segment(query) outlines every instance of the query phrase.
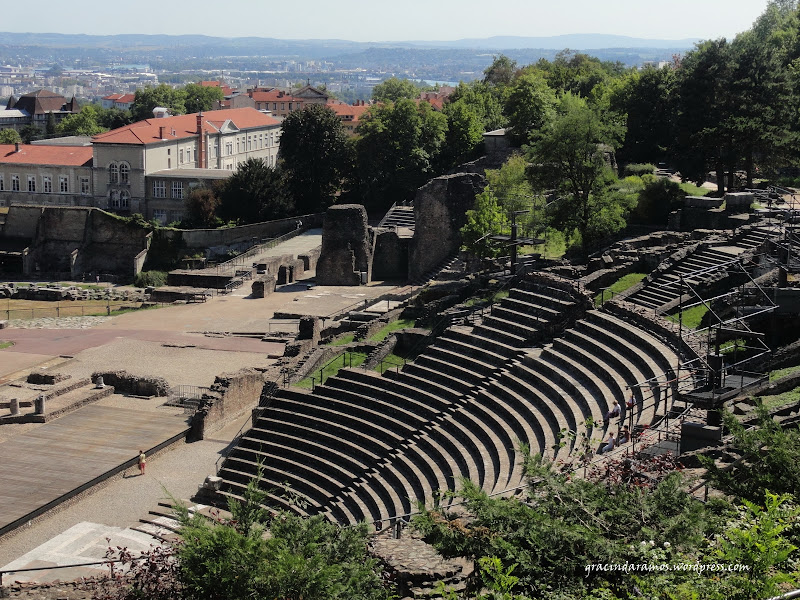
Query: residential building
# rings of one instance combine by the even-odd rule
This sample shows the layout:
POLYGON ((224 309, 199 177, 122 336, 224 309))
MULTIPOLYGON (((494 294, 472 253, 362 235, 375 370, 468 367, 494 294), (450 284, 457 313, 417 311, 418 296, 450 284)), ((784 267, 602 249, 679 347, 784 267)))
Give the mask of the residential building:
POLYGON ((271 166, 276 165, 280 136, 280 126, 277 120, 252 108, 241 108, 143 120, 93 137, 95 202, 98 207, 123 212, 137 212, 165 223, 183 219, 184 201, 191 188, 202 183, 227 177, 220 170, 234 171, 239 164, 250 158, 262 158, 271 166))
POLYGON ((359 125, 362 115, 372 106, 361 100, 352 105, 340 102, 328 102, 327 106, 335 112, 342 122, 344 128, 348 136, 352 137, 356 135, 356 131, 359 125))
POLYGON ((126 93, 124 94, 112 94, 101 99, 101 106, 106 109, 115 108, 122 110, 129 110, 134 102, 135 95, 130 93, 126 93))
POLYGON ((324 105, 328 103, 329 97, 325 92, 311 86, 307 85, 290 93, 274 88, 255 88, 248 90, 247 94, 253 99, 258 110, 269 111, 275 118, 282 120, 290 113, 296 110, 300 110, 311 104, 320 104, 324 105))
POLYGON ((92 171, 93 151, 92 146, 56 146, 15 144, 17 145, 0 145, 0 206, 8 206, 12 203, 66 206, 94 206, 93 175, 92 171))
POLYGON ((68 103, 65 97, 48 90, 41 89, 34 92, 22 95, 18 99, 13 96, 9 98, 5 111, 0 112, 0 127, 5 128, 11 128, 19 131, 27 125, 33 125, 43 131, 46 127, 49 113, 53 115, 56 124, 68 115, 79 112, 80 109, 74 96, 68 103))

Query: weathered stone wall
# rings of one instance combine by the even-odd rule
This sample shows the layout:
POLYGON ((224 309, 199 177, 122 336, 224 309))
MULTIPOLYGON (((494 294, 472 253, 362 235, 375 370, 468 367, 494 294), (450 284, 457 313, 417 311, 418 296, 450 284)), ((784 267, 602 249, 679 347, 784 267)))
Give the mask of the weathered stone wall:
POLYGON ((265 382, 263 370, 247 368, 231 374, 224 374, 217 376, 208 393, 204 394, 199 409, 192 421, 192 439, 202 439, 242 415, 250 411, 258 405, 265 382))
POLYGON ((261 275, 256 278, 251 285, 251 294, 253 298, 264 298, 274 292, 276 283, 276 279, 275 276, 269 275, 261 275))
POLYGON ((169 384, 165 379, 158 377, 147 377, 134 375, 124 371, 106 372, 96 372, 92 374, 93 382, 99 376, 103 377, 104 384, 112 386, 118 391, 130 394, 145 396, 167 396, 169 392, 169 384))
POLYGON ((44 207, 34 206, 11 206, 6 217, 5 223, 0 231, 0 236, 18 238, 33 239, 36 233, 37 225, 44 207))
POLYGON ((191 249, 201 249, 234 245, 240 243, 250 244, 254 240, 279 237, 296 229, 298 220, 302 222, 304 228, 318 227, 322 226, 324 213, 319 213, 229 228, 217 229, 176 230, 186 248, 191 249))
POLYGON ((319 246, 306 253, 298 255, 298 260, 302 261, 304 271, 310 271, 316 269, 321 252, 321 246, 319 246))
POLYGON ((408 279, 409 259, 409 246, 410 238, 400 238, 394 229, 373 229, 374 241, 374 250, 372 276, 374 280, 386 280, 395 279, 404 280, 408 279))
POLYGON ((372 252, 367 222, 367 215, 364 206, 355 204, 331 205, 326 214, 323 227, 323 240, 321 252, 317 265, 316 280, 321 285, 359 285, 361 281, 361 272, 367 273, 367 281, 371 280, 372 252))
POLYGON ((409 246, 409 279, 415 279, 432 270, 448 257, 457 252, 461 245, 460 229, 466 224, 466 211, 473 207, 475 196, 485 187, 485 180, 481 175, 473 173, 461 173, 434 178, 418 190, 414 201, 415 213, 415 232, 409 246))

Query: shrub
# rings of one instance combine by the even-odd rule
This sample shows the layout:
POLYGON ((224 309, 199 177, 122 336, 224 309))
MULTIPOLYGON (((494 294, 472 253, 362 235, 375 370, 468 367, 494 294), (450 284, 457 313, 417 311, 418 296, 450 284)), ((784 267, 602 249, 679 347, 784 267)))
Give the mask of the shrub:
POLYGON ((167 280, 167 273, 163 271, 158 271, 153 270, 149 271, 143 271, 135 276, 135 286, 143 288, 150 287, 159 287, 165 285, 167 280))
POLYGON ((656 170, 656 166, 650 163, 633 163, 625 165, 623 172, 625 176, 642 176, 648 174, 654 174, 656 170))

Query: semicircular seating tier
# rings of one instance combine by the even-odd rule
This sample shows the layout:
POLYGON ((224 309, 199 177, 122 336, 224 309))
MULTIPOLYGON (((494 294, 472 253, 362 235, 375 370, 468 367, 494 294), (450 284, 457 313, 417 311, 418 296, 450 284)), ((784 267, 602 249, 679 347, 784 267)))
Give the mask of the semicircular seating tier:
POLYGON ((496 304, 479 326, 451 326, 401 371, 382 375, 361 369, 344 369, 311 392, 295 388, 279 390, 253 426, 224 460, 220 495, 240 498, 249 481, 261 470, 261 487, 268 492, 267 505, 304 514, 322 514, 339 523, 378 522, 415 512, 419 502, 430 503, 445 491, 457 489, 465 477, 491 493, 506 493, 523 485, 523 458, 520 443, 552 460, 570 460, 575 437, 564 434, 589 426, 596 438, 605 433, 607 427, 619 427, 622 418, 638 427, 648 426, 665 411, 669 395, 663 382, 671 379, 680 357, 663 341, 636 326, 604 312, 581 308, 587 305, 561 289, 526 282, 496 304), (620 420, 605 424, 603 420, 615 400, 624 408, 632 389, 636 402, 631 414, 620 414, 620 420))

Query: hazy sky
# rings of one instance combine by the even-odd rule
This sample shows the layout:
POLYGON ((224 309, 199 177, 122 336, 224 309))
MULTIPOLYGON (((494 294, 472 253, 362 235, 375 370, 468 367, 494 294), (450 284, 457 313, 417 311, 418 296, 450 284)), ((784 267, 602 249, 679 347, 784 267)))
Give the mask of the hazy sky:
POLYGON ((127 3, 99 3, 95 0, 38 0, 34 10, 24 2, 3 2, 0 31, 105 34, 127 33, 160 34, 202 34, 229 37, 254 36, 290 39, 331 38, 359 41, 452 40, 468 37, 488 37, 496 35, 547 36, 574 33, 602 33, 661 39, 733 37, 737 33, 747 29, 766 7, 768 0, 672 0, 665 2, 638 0, 376 0, 371 2, 314 0, 143 0, 127 3))

